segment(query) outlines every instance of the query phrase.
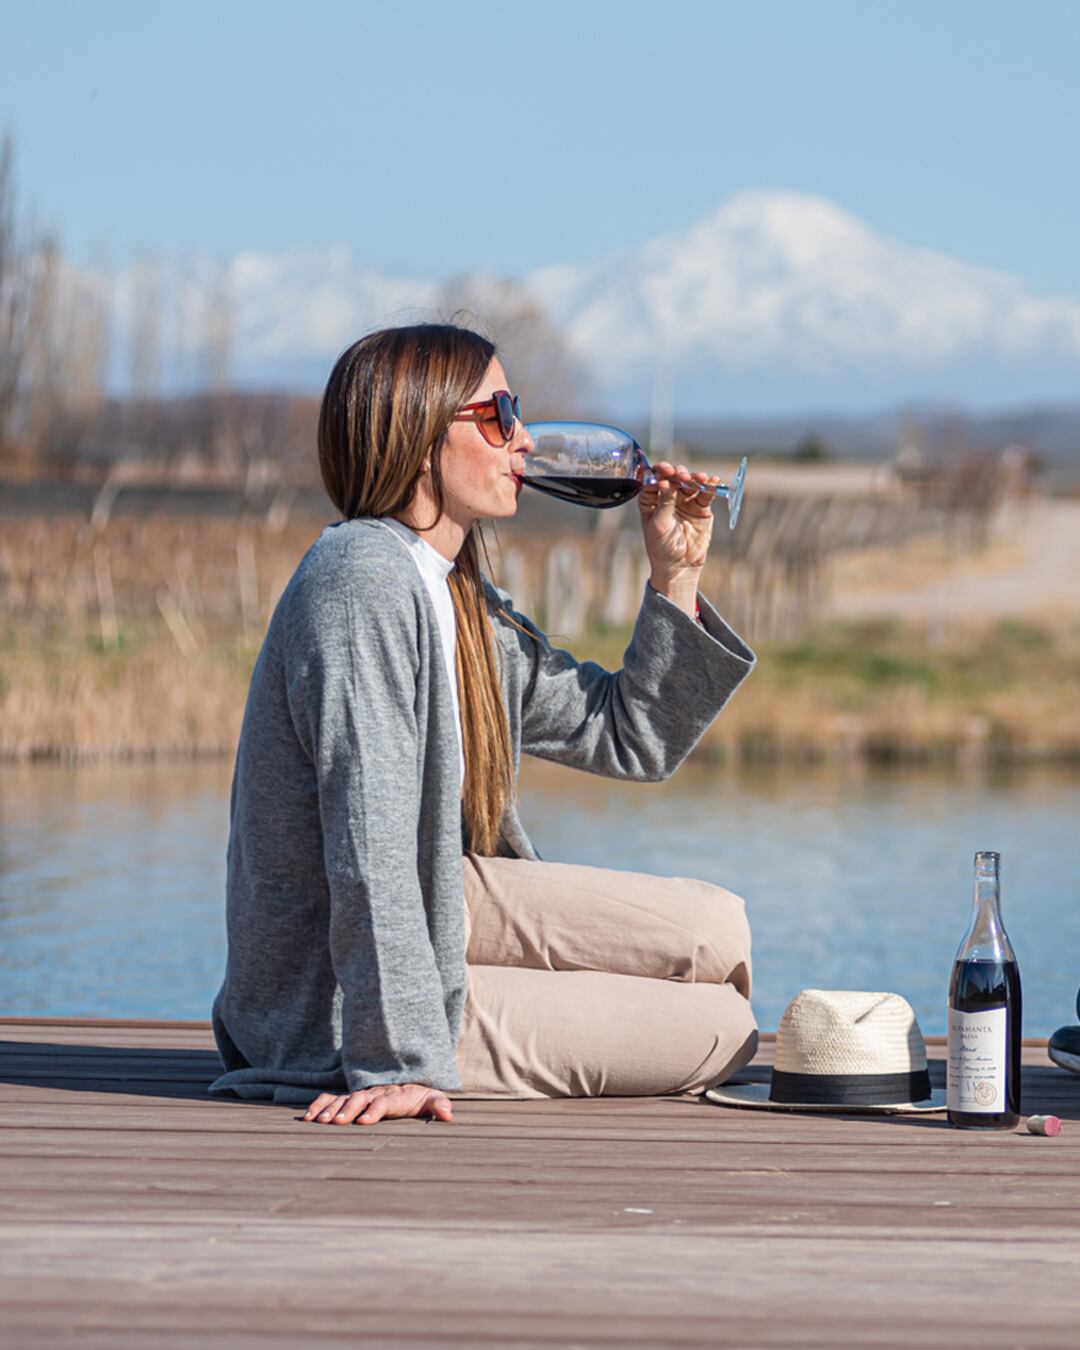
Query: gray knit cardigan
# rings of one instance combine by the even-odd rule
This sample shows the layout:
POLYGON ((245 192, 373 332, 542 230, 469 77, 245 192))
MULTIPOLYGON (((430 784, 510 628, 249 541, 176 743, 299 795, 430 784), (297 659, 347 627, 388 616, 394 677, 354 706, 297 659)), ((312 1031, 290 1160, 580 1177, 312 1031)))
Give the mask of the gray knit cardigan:
MULTIPOLYGON (((320 1090, 350 1091, 381 1083, 420 1082, 447 1089, 461 1087, 454 1059, 465 993, 462 870, 463 837, 456 730, 435 612, 414 563, 391 532, 361 518, 327 527, 305 556, 276 607, 252 676, 234 772, 227 863, 228 967, 213 1009, 213 1028, 225 1071, 209 1091, 304 1104, 320 1090)), ((487 598, 498 643, 515 770, 523 752, 613 778, 652 782, 670 777, 755 663, 753 654, 703 599, 701 626, 648 586, 620 672, 611 673, 554 647, 490 585, 487 598)), ((502 820, 498 853, 523 858, 537 857, 513 804, 502 820)))

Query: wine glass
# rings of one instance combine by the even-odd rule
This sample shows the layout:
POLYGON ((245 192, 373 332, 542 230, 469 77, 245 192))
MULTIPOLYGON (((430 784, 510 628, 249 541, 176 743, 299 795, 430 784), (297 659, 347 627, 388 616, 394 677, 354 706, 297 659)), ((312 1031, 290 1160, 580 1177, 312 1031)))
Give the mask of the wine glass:
MULTIPOLYGON (((658 481, 643 450, 630 434, 611 425, 566 421, 545 421, 526 424, 535 448, 527 454, 522 479, 527 486, 561 499, 596 509, 608 509, 632 500, 644 488, 658 481)), ((732 484, 679 486, 687 495, 704 490, 727 500, 729 529, 734 529, 740 515, 748 460, 743 456, 732 484)))

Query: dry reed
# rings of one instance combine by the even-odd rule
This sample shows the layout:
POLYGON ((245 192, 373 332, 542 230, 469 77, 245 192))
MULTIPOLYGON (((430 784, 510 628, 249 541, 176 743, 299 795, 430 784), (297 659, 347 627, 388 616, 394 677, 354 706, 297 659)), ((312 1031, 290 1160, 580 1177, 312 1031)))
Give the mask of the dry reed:
MULTIPOLYGON (((308 518, 281 530, 262 523, 162 515, 115 517, 104 531, 75 516, 7 522, 0 536, 0 757, 232 754, 257 641, 283 585, 321 526, 308 518)), ((872 624, 796 642, 761 642, 758 668, 702 740, 699 758, 734 762, 831 759, 992 761, 1006 759, 1080 760, 1080 662, 1074 640, 1013 626, 971 635, 954 646, 933 648, 919 632, 872 624)), ((570 642, 577 654, 617 667, 628 632, 623 624, 570 642)), ((637 574, 626 579, 627 596, 638 590, 637 574)))

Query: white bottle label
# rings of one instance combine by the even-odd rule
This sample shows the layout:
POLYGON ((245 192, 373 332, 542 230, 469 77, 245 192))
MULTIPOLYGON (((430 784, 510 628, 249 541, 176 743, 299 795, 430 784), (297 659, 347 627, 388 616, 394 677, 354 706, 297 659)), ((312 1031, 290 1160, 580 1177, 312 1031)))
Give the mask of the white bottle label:
POLYGON ((1006 1110, 1006 1043, 1008 1011, 1005 1007, 974 1012, 962 1012, 949 1007, 948 1012, 947 1106, 951 1111, 992 1113, 1006 1110))

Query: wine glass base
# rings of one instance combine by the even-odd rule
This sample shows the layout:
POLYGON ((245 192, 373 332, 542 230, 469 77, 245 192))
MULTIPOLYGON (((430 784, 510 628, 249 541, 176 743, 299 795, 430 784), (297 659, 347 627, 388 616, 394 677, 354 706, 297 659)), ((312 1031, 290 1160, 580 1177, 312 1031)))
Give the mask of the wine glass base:
POLYGON ((728 519, 729 529, 733 530, 736 526, 740 515, 743 501, 748 463, 747 457, 743 456, 741 460, 733 483, 729 491, 728 500, 728 519))

